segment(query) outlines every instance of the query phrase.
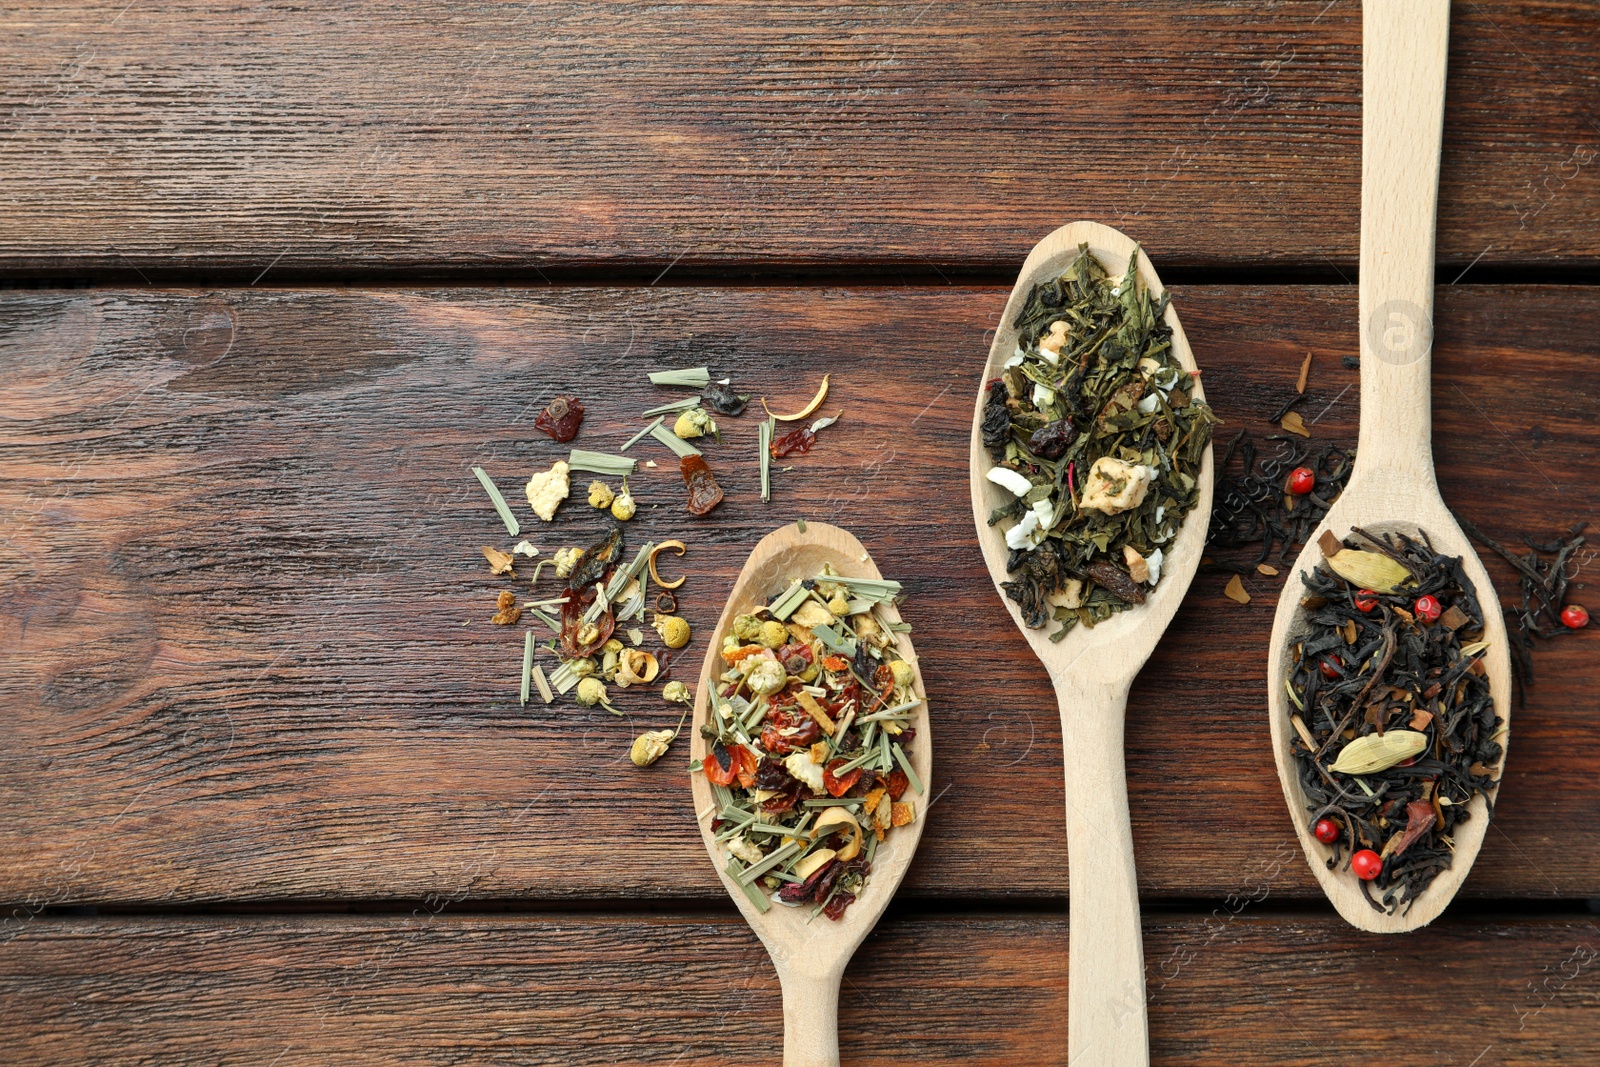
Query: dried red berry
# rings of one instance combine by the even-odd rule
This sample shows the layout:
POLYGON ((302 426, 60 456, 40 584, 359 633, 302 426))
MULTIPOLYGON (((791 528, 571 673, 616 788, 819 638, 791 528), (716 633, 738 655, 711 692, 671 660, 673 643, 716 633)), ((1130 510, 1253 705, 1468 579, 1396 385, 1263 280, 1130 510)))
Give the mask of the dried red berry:
POLYGON ((1354 598, 1354 606, 1363 613, 1371 613, 1379 604, 1378 596, 1375 591, 1368 589, 1361 589, 1354 598))
POLYGON ((1416 617, 1426 623, 1432 623, 1438 620, 1442 613, 1442 608, 1438 599, 1430 595, 1425 595, 1415 600, 1414 611, 1416 617))
POLYGON ((1585 627, 1589 621, 1589 614, 1584 606, 1573 604, 1565 607, 1561 613, 1561 623, 1571 629, 1579 629, 1585 627))
POLYGON ((1321 660, 1320 669, 1323 676, 1331 680, 1336 680, 1342 676, 1336 664, 1337 660, 1336 656, 1321 660))
POLYGON ((1378 853, 1368 848, 1355 853, 1351 858, 1351 868, 1358 878, 1367 881, 1377 878, 1382 869, 1382 860, 1378 853))
POLYGON ((1313 833, 1317 840, 1325 844, 1331 844, 1338 840, 1341 834, 1340 826, 1333 820, 1329 818, 1322 818, 1317 821, 1313 829, 1313 833))
POLYGON ((1296 495, 1305 495, 1311 492, 1316 482, 1315 473, 1308 467, 1297 467, 1289 474, 1286 486, 1289 493, 1296 495))

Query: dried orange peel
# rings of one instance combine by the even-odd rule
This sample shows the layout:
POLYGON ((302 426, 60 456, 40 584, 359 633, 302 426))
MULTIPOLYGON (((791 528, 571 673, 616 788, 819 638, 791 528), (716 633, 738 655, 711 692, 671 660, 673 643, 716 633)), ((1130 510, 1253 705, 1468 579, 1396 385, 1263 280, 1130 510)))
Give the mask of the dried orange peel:
POLYGON ((830 376, 825 374, 814 397, 802 410, 790 415, 779 415, 771 411, 764 396, 761 401, 763 407, 771 417, 779 421, 795 421, 805 418, 815 412, 823 403, 828 393, 830 376))
POLYGON ((664 541, 654 547, 648 559, 648 567, 651 579, 663 590, 673 590, 682 586, 686 580, 686 576, 682 576, 671 582, 664 581, 661 577, 657 568, 657 557, 663 551, 669 549, 675 550, 675 554, 681 557, 686 551, 686 546, 682 541, 673 539, 664 541))

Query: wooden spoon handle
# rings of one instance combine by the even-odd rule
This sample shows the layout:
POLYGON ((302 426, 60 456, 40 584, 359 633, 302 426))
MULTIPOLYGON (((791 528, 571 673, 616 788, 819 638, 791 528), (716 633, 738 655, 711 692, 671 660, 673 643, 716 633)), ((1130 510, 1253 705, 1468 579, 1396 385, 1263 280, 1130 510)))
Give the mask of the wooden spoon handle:
POLYGON ((1435 228, 1448 38, 1449 0, 1365 0, 1363 11, 1363 152, 1360 253, 1361 417, 1356 478, 1392 473, 1413 492, 1419 484, 1433 484, 1430 387, 1435 228))
POLYGON ((1145 1067, 1149 1064, 1142 937, 1124 765, 1124 719, 1131 678, 1104 679, 1070 675, 1055 679, 1063 730, 1067 835, 1069 867, 1069 1063, 1116 1067, 1145 1067))
POLYGON ((837 1025, 838 999, 842 973, 842 962, 839 967, 820 974, 803 972, 788 967, 780 968, 784 1021, 784 1067, 839 1067, 840 1059, 837 1025))

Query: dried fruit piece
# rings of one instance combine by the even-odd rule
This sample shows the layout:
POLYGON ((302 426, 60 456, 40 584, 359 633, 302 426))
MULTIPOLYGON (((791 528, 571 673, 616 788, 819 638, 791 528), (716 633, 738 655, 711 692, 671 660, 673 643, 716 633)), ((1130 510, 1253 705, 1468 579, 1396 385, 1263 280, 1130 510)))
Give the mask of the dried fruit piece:
POLYGON ((517 605, 515 594, 508 590, 502 590, 497 597, 497 611, 492 618, 492 622, 497 625, 512 625, 520 619, 522 609, 517 605))
POLYGON ((553 520, 557 508, 568 496, 570 491, 569 464, 563 460, 557 460, 548 471, 535 473, 525 486, 525 493, 531 508, 539 518, 547 522, 553 520))
POLYGON ((1224 594, 1231 599, 1242 605, 1247 605, 1251 600, 1250 596, 1243 586, 1242 579, 1238 574, 1233 574, 1224 589, 1224 594))
POLYGON ((681 458, 680 468, 683 479, 688 490, 687 510, 693 515, 700 516, 707 514, 722 502, 724 495, 703 456, 699 455, 688 455, 681 458))
POLYGON ((513 566, 514 560, 513 555, 491 546, 482 546, 482 552, 491 567, 492 573, 496 575, 505 574, 514 574, 513 566))
POLYGON ((686 576, 681 576, 674 581, 668 582, 662 579, 658 571, 657 558, 664 550, 674 550, 676 555, 680 557, 686 553, 686 545, 680 540, 673 539, 664 541, 656 545, 649 555, 648 564, 651 579, 662 590, 673 590, 681 587, 686 580, 686 576))
POLYGON ((805 454, 811 450, 817 437, 809 428, 801 427, 774 439, 769 449, 772 457, 780 459, 796 453, 805 454))
POLYGON ((558 442, 564 443, 571 441, 575 437, 584 416, 584 406, 577 396, 556 396, 535 419, 534 426, 558 442))
POLYGON ((817 392, 810 402, 798 412, 790 415, 777 415, 768 407, 764 397, 761 402, 763 407, 771 416, 779 421, 795 421, 807 417, 820 407, 827 395, 829 386, 830 376, 825 374, 817 392))

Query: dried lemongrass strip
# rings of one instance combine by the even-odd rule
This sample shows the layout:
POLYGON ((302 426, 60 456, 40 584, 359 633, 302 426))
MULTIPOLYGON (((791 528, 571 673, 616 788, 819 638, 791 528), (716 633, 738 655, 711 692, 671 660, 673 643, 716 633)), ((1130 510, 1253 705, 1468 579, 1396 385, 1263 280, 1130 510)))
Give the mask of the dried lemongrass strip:
POLYGON ((701 396, 697 394, 679 400, 656 406, 640 414, 645 417, 656 415, 663 417, 667 413, 679 412, 698 406, 701 400, 701 396))
POLYGON ((532 679, 544 703, 549 704, 553 701, 554 695, 545 674, 540 665, 536 664, 532 667, 532 679))
POLYGON ((664 416, 658 416, 653 422, 639 431, 625 443, 620 447, 619 451, 624 452, 646 436, 650 435, 655 428, 661 425, 664 420, 664 416))
POLYGON ((811 593, 797 578, 787 591, 774 600, 768 609, 776 620, 785 621, 811 593))
POLYGON ((665 445, 681 458, 689 456, 702 454, 696 447, 674 434, 666 430, 659 424, 650 429, 650 435, 659 442, 665 445))
POLYGON ((695 368, 686 368, 675 370, 652 372, 648 375, 651 384, 659 386, 675 386, 702 389, 710 383, 709 367, 702 366, 695 368))
POLYGON ((736 858, 730 858, 727 870, 728 876, 740 885, 748 898, 760 913, 765 914, 772 906, 770 899, 761 889, 744 880, 745 869, 742 863, 736 858))
POLYGON ((489 496, 494 507, 505 526, 509 535, 515 537, 520 535, 520 526, 517 519, 510 510, 503 496, 483 468, 474 466, 472 471, 489 496))
POLYGON ((529 700, 532 681, 532 670, 535 644, 533 631, 530 629, 525 632, 525 643, 521 685, 521 705, 526 706, 529 700))
POLYGON ((621 476, 633 473, 637 463, 630 458, 578 449, 573 449, 569 455, 568 464, 572 470, 589 472, 612 476, 621 476))
POLYGON ((764 502, 770 501, 771 444, 773 437, 774 420, 770 419, 758 426, 759 465, 761 498, 764 502))
POLYGON ((920 795, 924 792, 923 785, 920 779, 902 748, 898 743, 893 743, 892 750, 896 761, 907 776, 913 791, 920 795))

